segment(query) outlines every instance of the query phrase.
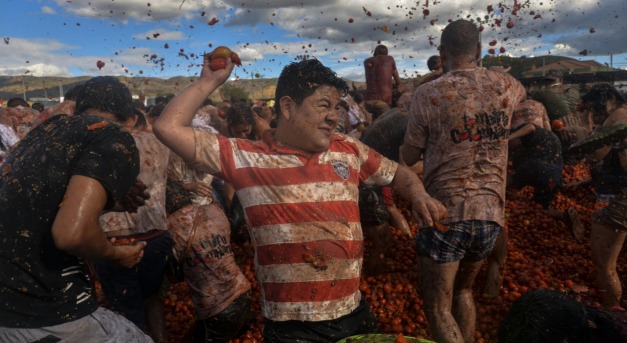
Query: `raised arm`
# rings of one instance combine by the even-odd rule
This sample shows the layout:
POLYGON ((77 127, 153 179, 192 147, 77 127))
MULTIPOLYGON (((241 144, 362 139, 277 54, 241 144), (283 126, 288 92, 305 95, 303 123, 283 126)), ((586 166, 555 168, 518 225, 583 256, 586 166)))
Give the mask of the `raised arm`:
POLYGON ((195 155, 195 139, 193 130, 191 125, 193 117, 198 109, 207 98, 213 92, 228 79, 234 66, 229 57, 225 70, 224 68, 213 72, 209 67, 209 55, 205 55, 202 70, 199 79, 193 83, 171 100, 165 108, 160 116, 153 125, 153 130, 158 139, 165 145, 188 162, 194 161, 195 155))

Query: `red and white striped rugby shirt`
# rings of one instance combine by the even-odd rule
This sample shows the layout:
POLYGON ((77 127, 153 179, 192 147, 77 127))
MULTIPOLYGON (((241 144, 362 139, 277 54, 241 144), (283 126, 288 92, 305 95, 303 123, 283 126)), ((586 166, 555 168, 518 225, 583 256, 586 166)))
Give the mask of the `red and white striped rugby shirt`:
POLYGON ((260 142, 228 138, 196 129, 196 168, 216 175, 232 184, 244 208, 255 253, 255 273, 261 288, 262 311, 266 318, 278 321, 290 320, 313 321, 332 320, 350 313, 358 306, 361 296, 358 288, 362 262, 363 240, 358 207, 358 183, 385 185, 390 184, 396 172, 397 164, 350 137, 335 134, 327 151, 310 156, 278 144, 269 130, 260 142))

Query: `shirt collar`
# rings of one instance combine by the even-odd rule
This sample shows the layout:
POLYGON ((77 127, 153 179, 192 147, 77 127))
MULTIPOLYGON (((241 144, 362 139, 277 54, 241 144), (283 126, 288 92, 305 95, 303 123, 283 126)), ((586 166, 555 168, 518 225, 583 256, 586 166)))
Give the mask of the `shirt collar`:
MULTIPOLYGON (((277 129, 269 129, 264 132, 262 139, 268 146, 270 150, 282 154, 289 154, 307 156, 312 156, 316 154, 310 154, 290 147, 282 144, 275 139, 274 134, 277 129)), ((331 144, 337 141, 345 141, 346 137, 337 133, 332 136, 332 140, 331 144)))

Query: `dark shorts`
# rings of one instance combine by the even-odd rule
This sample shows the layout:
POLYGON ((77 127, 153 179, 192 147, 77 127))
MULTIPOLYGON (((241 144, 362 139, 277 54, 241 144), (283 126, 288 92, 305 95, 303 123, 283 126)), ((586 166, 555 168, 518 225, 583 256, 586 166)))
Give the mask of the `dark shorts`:
POLYGON ((627 194, 623 194, 610 198, 607 206, 601 209, 596 213, 594 213, 592 218, 594 223, 597 223, 609 229, 615 230, 623 232, 627 232, 627 194))
POLYGON ((418 255, 424 257, 430 257, 438 263, 448 263, 458 261, 463 259, 470 261, 480 261, 486 258, 491 252, 494 247, 497 237, 501 230, 501 226, 491 221, 480 221, 475 220, 450 223, 448 231, 443 232, 432 227, 424 228, 419 231, 416 237, 416 247, 418 255))
POLYGON ((562 187, 562 174, 563 166, 558 164, 550 163, 539 161, 528 160, 517 168, 514 177, 514 188, 520 188, 529 185, 534 187, 534 201, 542 205, 546 209, 549 207, 559 187, 562 187))
POLYGON ((108 304, 110 305, 111 309, 123 315, 142 329, 146 324, 146 317, 144 301, 159 292, 162 283, 167 262, 167 258, 171 251, 173 245, 173 241, 168 231, 162 231, 155 236, 145 240, 147 244, 144 249, 144 254, 140 263, 132 268, 120 268, 110 263, 102 262, 95 263, 95 268, 108 304))
POLYGON ((312 322, 296 321, 297 320, 285 321, 273 321, 266 318, 263 334, 265 343, 273 343, 278 342, 283 343, 306 342, 319 343, 336 342, 344 338, 360 334, 376 333, 377 329, 377 321, 363 297, 358 307, 352 312, 342 317, 332 320, 312 322))
POLYGON ((248 321, 253 318, 251 291, 242 294, 238 297, 225 309, 219 313, 209 318, 198 322, 196 329, 196 341, 205 343, 208 342, 222 342, 227 343, 233 338, 239 335, 248 321))

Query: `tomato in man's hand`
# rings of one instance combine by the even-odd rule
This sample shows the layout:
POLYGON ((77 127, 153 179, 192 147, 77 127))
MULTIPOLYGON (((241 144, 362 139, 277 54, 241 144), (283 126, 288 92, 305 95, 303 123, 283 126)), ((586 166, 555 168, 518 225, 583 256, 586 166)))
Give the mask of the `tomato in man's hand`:
POLYGON ((226 68, 226 59, 221 57, 217 58, 212 58, 209 64, 210 69, 213 71, 221 70, 226 68))

